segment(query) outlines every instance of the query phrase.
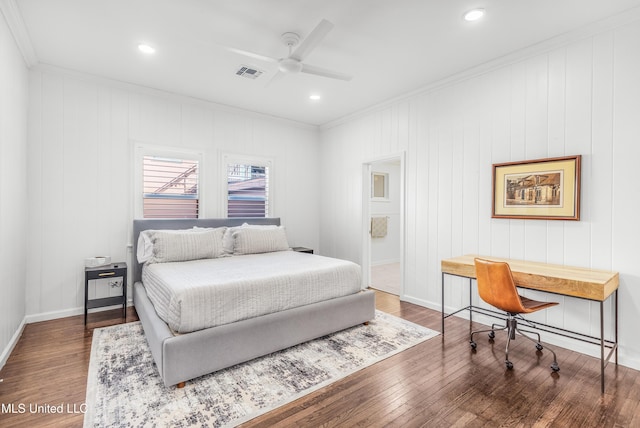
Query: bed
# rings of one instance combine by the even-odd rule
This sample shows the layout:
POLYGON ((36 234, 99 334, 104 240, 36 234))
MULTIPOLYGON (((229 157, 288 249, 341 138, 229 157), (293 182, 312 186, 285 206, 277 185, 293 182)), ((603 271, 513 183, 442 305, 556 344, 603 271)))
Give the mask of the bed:
MULTIPOLYGON (((134 220, 133 300, 160 375, 166 386, 183 386, 186 381, 310 340, 372 320, 375 316, 375 300, 373 290, 361 290, 361 284, 354 285, 353 263, 290 251, 242 252, 263 242, 255 240, 258 232, 241 231, 231 235, 229 231, 239 231, 243 225, 249 224, 260 230, 280 226, 280 218, 264 218, 250 219, 237 218, 233 219, 156 219, 134 220), (190 229, 225 230, 224 241, 215 256, 186 261, 163 263, 162 256, 141 265, 136 258, 140 233, 155 230, 156 253, 161 254, 160 236, 168 236, 172 232, 190 229), (185 279, 178 286, 178 291, 169 291, 164 282, 172 279, 185 279), (241 277, 242 292, 235 291, 234 276, 241 277), (319 274, 308 270, 305 265, 317 265, 321 266, 319 274), (242 238, 252 236, 251 247, 244 246, 242 238), (234 243, 227 238, 235 236, 236 254, 230 255, 234 243), (288 269, 283 276, 277 272, 276 266, 288 269), (203 304, 208 293, 213 303, 203 304), (217 269, 215 275, 207 274, 212 269, 217 269), (205 287, 211 281, 216 287, 205 287), (171 293, 182 293, 177 297, 171 293), (279 297, 269 300, 269 296, 279 297)), ((181 245, 172 245, 165 249, 170 253, 181 245)), ((264 250, 273 249, 268 242, 264 250)), ((173 235, 166 242, 173 243, 173 235)))

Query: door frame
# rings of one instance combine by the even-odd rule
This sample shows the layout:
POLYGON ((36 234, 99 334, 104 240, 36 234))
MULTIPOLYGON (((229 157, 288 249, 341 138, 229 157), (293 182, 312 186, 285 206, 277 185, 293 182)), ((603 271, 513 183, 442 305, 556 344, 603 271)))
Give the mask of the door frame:
POLYGON ((371 180, 372 166, 377 163, 400 160, 400 298, 402 301, 404 295, 405 271, 406 220, 406 174, 405 170, 406 166, 406 152, 402 151, 395 153, 370 159, 362 163, 362 220, 361 224, 362 248, 362 276, 363 284, 366 288, 370 285, 371 275, 371 246, 370 229, 371 207, 371 180))

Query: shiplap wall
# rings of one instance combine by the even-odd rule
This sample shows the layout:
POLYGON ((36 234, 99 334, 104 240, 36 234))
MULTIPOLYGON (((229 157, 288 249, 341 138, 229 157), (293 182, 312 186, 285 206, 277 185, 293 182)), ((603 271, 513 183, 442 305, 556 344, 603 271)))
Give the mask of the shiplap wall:
MULTIPOLYGON (((433 87, 322 128, 322 170, 334 172, 322 181, 321 252, 361 262, 362 163, 366 160, 404 151, 406 155, 406 231, 404 299, 440 310, 440 262, 443 258, 472 253, 620 271, 620 363, 640 369, 640 344, 636 336, 637 319, 640 315, 640 221, 640 192, 637 180, 640 151, 640 22, 633 22, 533 55, 510 62, 433 87), (582 206, 580 222, 491 219, 491 163, 582 154, 582 206)), ((559 298, 560 304, 535 318, 587 333, 598 333, 599 305, 575 299, 559 298)), ((463 306, 469 296, 461 280, 449 280, 445 293, 447 306, 463 306)), ((533 298, 550 299, 549 294, 529 293, 533 298)), ((583 350, 599 356, 599 350, 583 345, 583 350)), ((556 337, 549 340, 567 344, 556 337)))
POLYGON ((8 356, 9 347, 14 345, 25 315, 25 291, 24 287, 26 271, 26 234, 28 226, 25 214, 27 210, 27 113, 28 91, 28 71, 21 54, 17 48, 2 13, 0 13, 0 270, 2 277, 0 284, 0 368, 8 356))
POLYGON ((224 217, 225 195, 222 191, 226 170, 220 168, 220 159, 225 153, 273 158, 272 182, 273 216, 281 217, 291 244, 316 248, 319 244, 319 201, 315 194, 319 184, 319 139, 317 128, 222 107, 190 99, 68 73, 47 67, 37 67, 30 72, 29 166, 28 261, 26 303, 28 322, 78 313, 84 305, 84 258, 98 255, 110 255, 113 261, 133 261, 130 252, 132 219, 134 215, 134 146, 143 144, 166 148, 195 150, 203 153, 201 197, 205 217, 224 217))

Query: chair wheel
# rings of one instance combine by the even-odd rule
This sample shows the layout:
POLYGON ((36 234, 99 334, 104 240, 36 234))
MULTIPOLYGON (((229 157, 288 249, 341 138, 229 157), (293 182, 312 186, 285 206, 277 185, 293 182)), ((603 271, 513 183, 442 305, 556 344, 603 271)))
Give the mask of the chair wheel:
POLYGON ((558 372, 560 369, 557 363, 558 362, 554 362, 551 366, 551 368, 554 372, 558 372))
POLYGON ((543 347, 539 342, 537 345, 536 343, 536 348, 539 352, 540 351, 544 348, 543 347))
POLYGON ((505 360, 505 362, 507 369, 513 369, 513 363, 507 360, 506 362, 505 360))
POLYGON ((494 339, 495 337, 495 333, 496 332, 492 331, 488 334, 488 336, 490 339, 494 339))
POLYGON ((470 344, 471 348, 475 350, 477 346, 477 345, 474 341, 470 341, 470 344))

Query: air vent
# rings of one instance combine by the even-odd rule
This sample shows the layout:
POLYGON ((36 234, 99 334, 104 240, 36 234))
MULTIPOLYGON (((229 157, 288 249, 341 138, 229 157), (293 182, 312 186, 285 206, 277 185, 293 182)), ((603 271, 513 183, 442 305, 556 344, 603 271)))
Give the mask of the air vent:
POLYGON ((241 65, 239 69, 236 71, 236 75, 251 79, 255 79, 257 78, 264 73, 262 70, 255 69, 245 65, 241 65))

